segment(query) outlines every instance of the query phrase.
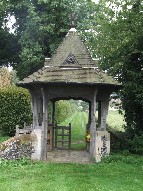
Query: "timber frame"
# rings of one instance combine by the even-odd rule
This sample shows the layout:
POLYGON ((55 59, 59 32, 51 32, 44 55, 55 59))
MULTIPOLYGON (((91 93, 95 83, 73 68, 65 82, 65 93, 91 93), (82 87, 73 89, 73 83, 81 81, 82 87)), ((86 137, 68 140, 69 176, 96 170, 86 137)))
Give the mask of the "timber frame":
POLYGON ((90 140, 90 154, 91 158, 95 158, 96 152, 96 130, 105 131, 106 129, 106 119, 108 112, 108 103, 109 97, 112 92, 121 88, 121 84, 120 84, 110 76, 105 73, 99 68, 97 60, 93 60, 84 44, 81 40, 76 30, 72 28, 62 42, 54 55, 49 59, 46 58, 44 67, 26 78, 19 82, 18 85, 24 87, 28 89, 31 95, 32 99, 33 123, 33 129, 41 128, 43 133, 42 140, 42 150, 40 158, 42 160, 47 158, 47 140, 48 118, 48 104, 51 100, 52 104, 52 108, 51 123, 54 127, 55 102, 62 99, 75 99, 84 100, 89 103, 89 118, 90 140), (98 104, 98 128, 97 130, 95 115, 97 102, 98 104))

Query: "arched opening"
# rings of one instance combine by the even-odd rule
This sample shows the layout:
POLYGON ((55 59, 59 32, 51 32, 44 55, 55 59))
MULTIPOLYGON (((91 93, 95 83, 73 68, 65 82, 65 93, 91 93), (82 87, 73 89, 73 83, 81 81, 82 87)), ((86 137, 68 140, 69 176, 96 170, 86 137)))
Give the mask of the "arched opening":
POLYGON ((48 116, 49 119, 48 124, 49 122, 48 129, 48 133, 50 133, 53 135, 48 135, 48 139, 52 139, 53 140, 48 140, 48 144, 51 144, 48 148, 49 151, 56 149, 60 149, 62 150, 66 149, 75 150, 87 150, 87 146, 86 137, 87 129, 89 129, 89 101, 81 99, 82 98, 74 98, 68 99, 70 98, 62 99, 51 100, 48 111, 49 111, 48 116))

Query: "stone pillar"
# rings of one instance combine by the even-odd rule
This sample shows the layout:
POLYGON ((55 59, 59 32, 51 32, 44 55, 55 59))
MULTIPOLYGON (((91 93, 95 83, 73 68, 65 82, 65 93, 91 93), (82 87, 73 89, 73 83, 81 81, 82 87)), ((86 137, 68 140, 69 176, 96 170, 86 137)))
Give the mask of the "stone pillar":
POLYGON ((96 100, 97 90, 95 90, 92 97, 91 104, 91 117, 90 132, 90 156, 93 160, 95 157, 96 153, 96 149, 95 145, 96 141, 96 122, 95 118, 96 108, 96 100))
POLYGON ((42 157, 42 142, 44 134, 43 135, 43 131, 40 127, 38 128, 33 130, 31 134, 32 138, 32 146, 34 151, 31 156, 31 159, 34 160, 40 160, 44 159, 42 157))
POLYGON ((97 131, 96 134, 96 162, 100 162, 103 157, 109 156, 110 152, 110 133, 109 133, 106 131, 97 131))

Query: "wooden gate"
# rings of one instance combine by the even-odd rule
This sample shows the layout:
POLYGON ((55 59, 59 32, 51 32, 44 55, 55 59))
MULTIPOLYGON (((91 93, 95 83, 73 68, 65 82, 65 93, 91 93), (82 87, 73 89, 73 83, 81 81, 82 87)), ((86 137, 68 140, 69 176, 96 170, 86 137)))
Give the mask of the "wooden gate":
POLYGON ((69 122, 69 126, 60 126, 56 125, 55 130, 55 148, 62 149, 70 149, 71 147, 71 125, 69 122))

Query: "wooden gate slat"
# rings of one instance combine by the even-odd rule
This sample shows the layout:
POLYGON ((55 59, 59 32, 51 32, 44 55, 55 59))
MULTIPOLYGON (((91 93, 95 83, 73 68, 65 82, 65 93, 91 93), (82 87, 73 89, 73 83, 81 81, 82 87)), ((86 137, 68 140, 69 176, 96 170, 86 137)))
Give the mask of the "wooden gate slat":
POLYGON ((60 126, 56 125, 55 130, 55 148, 64 149, 65 149, 65 145, 67 148, 68 149, 72 148, 71 147, 71 124, 68 125, 70 126, 60 126), (58 145, 58 143, 61 143, 62 144, 60 148, 58 145), (63 131, 59 133, 58 131, 60 130, 63 131), (69 143, 67 145, 63 144, 65 143, 69 143), (67 138, 65 141, 65 137, 67 138), (67 132, 68 130, 68 134, 67 132))

